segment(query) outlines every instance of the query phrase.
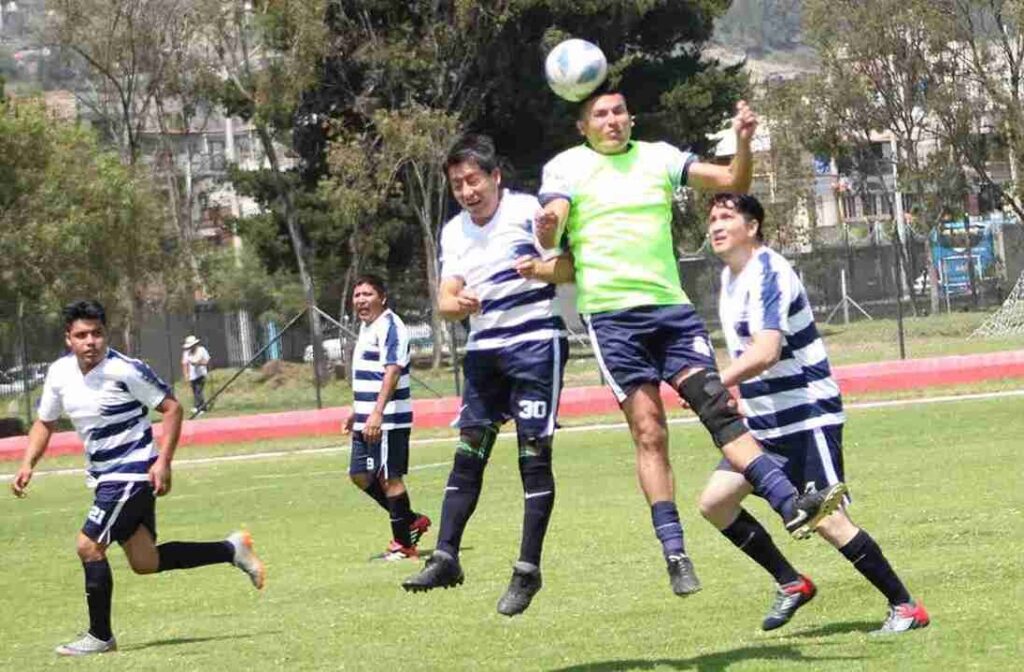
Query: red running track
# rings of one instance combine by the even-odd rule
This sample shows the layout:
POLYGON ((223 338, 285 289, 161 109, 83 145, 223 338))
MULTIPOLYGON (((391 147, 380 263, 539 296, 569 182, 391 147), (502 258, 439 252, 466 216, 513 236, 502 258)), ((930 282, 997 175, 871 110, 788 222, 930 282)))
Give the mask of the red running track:
MULTIPOLYGON (((998 353, 883 362, 835 367, 833 373, 844 394, 893 391, 920 387, 961 384, 1008 378, 1024 378, 1024 350, 998 353)), ((347 407, 318 410, 296 411, 237 417, 193 420, 184 423, 180 445, 190 446, 309 436, 340 435, 340 428, 348 413, 347 407)), ((560 403, 559 416, 583 416, 618 412, 618 406, 611 392, 600 386, 563 389, 560 403)), ((416 427, 440 427, 449 425, 456 415, 460 404, 457 397, 413 401, 416 427)), ((82 443, 75 432, 60 432, 52 435, 48 455, 76 454, 82 450, 82 443)), ((0 439, 0 460, 19 460, 28 441, 25 436, 0 439)), ((668 405, 676 403, 676 394, 664 385, 661 394, 668 405)), ((153 431, 159 436, 162 427, 156 423, 153 431)))

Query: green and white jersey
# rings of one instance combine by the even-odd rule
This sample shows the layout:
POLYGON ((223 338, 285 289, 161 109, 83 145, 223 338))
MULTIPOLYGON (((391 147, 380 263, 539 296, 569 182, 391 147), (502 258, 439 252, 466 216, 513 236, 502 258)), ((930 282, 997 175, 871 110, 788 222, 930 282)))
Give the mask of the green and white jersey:
POLYGON ((685 185, 688 168, 698 157, 663 142, 654 143, 633 141, 625 153, 604 156, 584 144, 558 154, 544 166, 539 198, 543 204, 560 197, 569 200, 571 207, 565 230, 574 257, 579 311, 586 314, 651 305, 676 305, 690 302, 681 287, 672 242, 671 226, 673 194, 678 187, 685 185))

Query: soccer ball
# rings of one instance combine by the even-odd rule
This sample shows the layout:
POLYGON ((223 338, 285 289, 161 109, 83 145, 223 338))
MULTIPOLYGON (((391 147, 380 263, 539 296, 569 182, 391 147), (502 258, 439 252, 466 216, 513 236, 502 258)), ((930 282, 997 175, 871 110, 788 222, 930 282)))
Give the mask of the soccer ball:
POLYGON ((545 62, 545 75, 550 88, 561 98, 574 102, 578 102, 586 98, 605 80, 607 73, 607 60, 600 48, 593 44, 581 39, 568 39, 555 46, 548 55, 545 62))

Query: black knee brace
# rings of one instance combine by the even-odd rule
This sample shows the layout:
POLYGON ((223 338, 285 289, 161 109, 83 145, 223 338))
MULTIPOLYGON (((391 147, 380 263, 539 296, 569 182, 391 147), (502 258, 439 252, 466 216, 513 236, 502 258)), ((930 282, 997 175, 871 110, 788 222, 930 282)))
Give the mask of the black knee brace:
POLYGON ((461 454, 472 456, 486 463, 489 459, 494 444, 498 434, 498 428, 495 424, 488 426, 479 426, 462 428, 456 450, 456 456, 461 454))
POLYGON ((677 390, 681 396, 698 416, 711 435, 715 445, 719 448, 746 434, 748 431, 728 391, 723 385, 717 371, 702 369, 684 379, 677 390))

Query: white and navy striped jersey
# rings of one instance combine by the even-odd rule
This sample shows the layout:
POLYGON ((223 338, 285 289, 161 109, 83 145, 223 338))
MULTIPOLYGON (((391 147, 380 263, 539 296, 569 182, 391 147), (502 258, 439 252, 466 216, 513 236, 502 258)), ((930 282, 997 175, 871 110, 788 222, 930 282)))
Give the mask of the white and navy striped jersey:
POLYGON ((69 417, 84 444, 87 466, 87 485, 92 488, 107 482, 139 482, 147 480, 147 473, 158 454, 148 416, 149 408, 159 405, 172 391, 145 363, 108 348, 107 356, 84 376, 74 355, 69 353, 49 366, 38 408, 38 419, 48 422, 56 421, 63 412, 69 417))
POLYGON ((454 217, 444 226, 441 237, 441 278, 462 278, 467 288, 474 290, 481 302, 481 310, 470 318, 470 333, 466 350, 490 350, 503 348, 520 342, 546 340, 566 335, 565 325, 555 305, 556 285, 521 277, 514 267, 516 259, 522 256, 549 256, 536 245, 533 232, 533 219, 540 206, 536 198, 530 195, 504 190, 496 214, 484 225, 476 225, 465 211, 454 217))
POLYGON ((731 356, 737 359, 751 343, 753 334, 763 330, 777 330, 783 335, 779 361, 761 374, 740 384, 741 408, 751 433, 758 439, 771 439, 807 430, 841 424, 845 421, 839 387, 832 377, 825 347, 817 331, 808 297, 800 279, 788 261, 775 251, 763 246, 757 248, 743 270, 735 277, 727 266, 723 271, 719 308, 721 322, 731 356))
POLYGON ((411 427, 413 418, 410 389, 409 365, 410 361, 408 331, 403 321, 387 308, 374 322, 361 325, 353 356, 353 393, 354 431, 360 431, 365 427, 365 422, 374 409, 383 383, 386 365, 396 365, 402 368, 396 388, 384 409, 381 429, 386 430, 411 427))

